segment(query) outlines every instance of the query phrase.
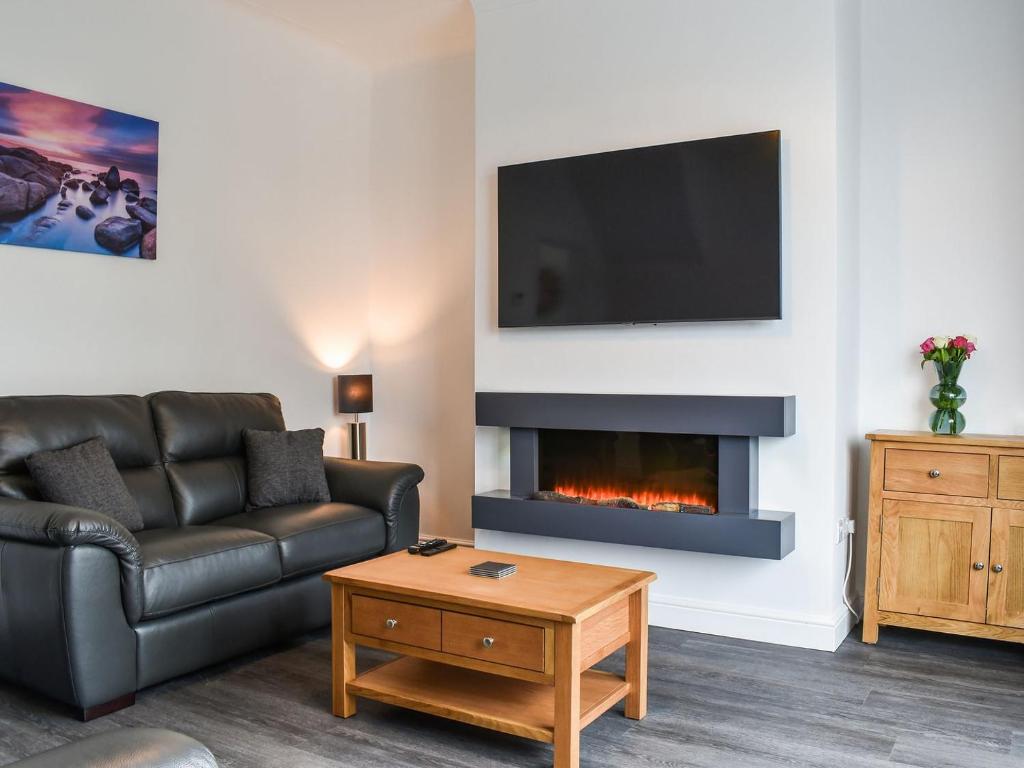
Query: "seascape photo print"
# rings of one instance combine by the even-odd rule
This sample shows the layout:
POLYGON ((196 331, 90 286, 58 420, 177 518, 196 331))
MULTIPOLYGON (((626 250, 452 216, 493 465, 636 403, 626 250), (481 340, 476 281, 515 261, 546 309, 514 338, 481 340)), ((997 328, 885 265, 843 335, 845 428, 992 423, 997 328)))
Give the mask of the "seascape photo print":
POLYGON ((152 260, 156 258, 158 137, 158 122, 0 82, 0 243, 152 260))

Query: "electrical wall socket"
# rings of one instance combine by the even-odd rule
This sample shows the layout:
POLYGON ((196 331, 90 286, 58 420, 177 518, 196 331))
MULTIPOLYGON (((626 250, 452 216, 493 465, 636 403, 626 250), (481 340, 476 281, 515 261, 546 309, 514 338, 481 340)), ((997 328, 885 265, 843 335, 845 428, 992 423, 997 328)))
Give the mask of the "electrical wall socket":
POLYGON ((842 544, 846 536, 855 532, 855 520, 846 518, 839 518, 837 521, 834 542, 837 545, 842 544))

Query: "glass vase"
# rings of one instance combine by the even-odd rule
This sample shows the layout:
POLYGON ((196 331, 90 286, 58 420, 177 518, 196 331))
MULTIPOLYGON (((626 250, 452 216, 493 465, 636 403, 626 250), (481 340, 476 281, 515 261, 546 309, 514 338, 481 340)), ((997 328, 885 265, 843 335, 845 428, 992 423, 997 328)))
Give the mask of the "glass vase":
POLYGON ((957 383, 964 361, 943 363, 933 360, 939 381, 930 391, 930 400, 936 409, 928 420, 931 431, 936 434, 956 435, 962 433, 965 427, 965 419, 958 409, 966 402, 966 390, 957 383))

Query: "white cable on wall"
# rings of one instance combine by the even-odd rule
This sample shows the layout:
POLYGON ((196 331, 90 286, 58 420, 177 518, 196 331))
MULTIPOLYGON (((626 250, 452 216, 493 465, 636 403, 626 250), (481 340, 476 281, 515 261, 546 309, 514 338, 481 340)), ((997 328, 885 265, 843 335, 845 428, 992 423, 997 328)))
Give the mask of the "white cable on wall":
POLYGON ((847 565, 843 588, 843 600, 844 604, 853 615, 856 621, 860 620, 860 615, 851 603, 849 596, 849 585, 852 573, 854 541, 854 530, 848 530, 847 547, 847 565))

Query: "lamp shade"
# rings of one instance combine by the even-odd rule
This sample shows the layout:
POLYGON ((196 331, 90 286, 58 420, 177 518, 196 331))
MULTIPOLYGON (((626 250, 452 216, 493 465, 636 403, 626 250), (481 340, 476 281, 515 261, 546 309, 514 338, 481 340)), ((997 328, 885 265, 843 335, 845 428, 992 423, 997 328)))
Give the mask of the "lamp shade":
POLYGON ((337 412, 345 414, 369 413, 373 411, 373 398, 372 375, 366 374, 359 375, 337 375, 337 412))

